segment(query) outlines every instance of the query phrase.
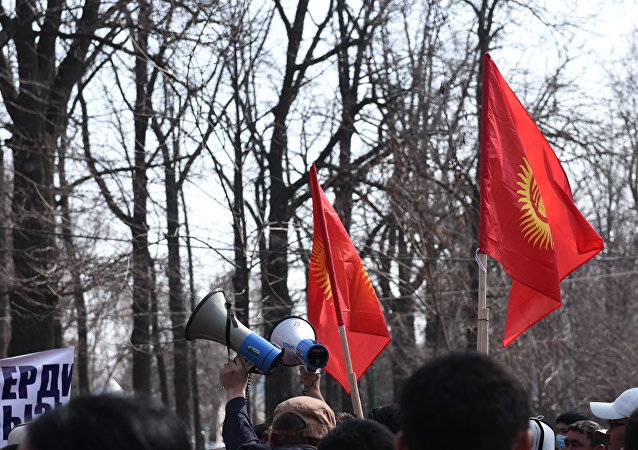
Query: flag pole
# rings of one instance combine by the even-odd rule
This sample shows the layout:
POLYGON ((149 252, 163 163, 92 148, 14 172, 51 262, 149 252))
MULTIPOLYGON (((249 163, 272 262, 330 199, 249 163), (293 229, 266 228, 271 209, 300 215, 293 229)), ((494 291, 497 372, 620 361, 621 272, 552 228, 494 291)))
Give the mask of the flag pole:
MULTIPOLYGON (((482 252, 477 248, 475 257, 478 267, 479 273, 478 282, 477 321, 477 351, 484 354, 489 354, 489 310, 487 306, 486 292, 487 288, 487 254, 482 252)), ((483 133, 485 124, 484 117, 483 102, 488 93, 489 85, 485 85, 483 81, 485 78, 485 68, 483 63, 485 56, 480 57, 480 64, 479 77, 481 93, 481 103, 479 106, 480 115, 479 138, 480 147, 479 150, 479 173, 478 175, 482 201, 483 195, 482 175, 483 141, 484 137, 483 133)), ((481 218, 479 220, 479 228, 483 227, 481 218)), ((480 232, 479 234, 479 246, 481 242, 480 232)), ((483 206, 481 201, 480 207, 483 206)))
POLYGON ((345 359, 351 393, 351 398, 354 412, 357 418, 362 419, 364 418, 362 408, 358 387, 357 378, 352 366, 351 356, 350 354, 345 325, 341 325, 338 327, 345 359))
POLYGON ((342 317, 340 293, 336 288, 336 278, 329 237, 323 209, 317 207, 321 203, 319 200, 319 187, 316 167, 313 163, 311 167, 311 175, 310 177, 312 190, 311 194, 313 199, 313 209, 319 220, 321 227, 321 231, 325 247, 326 264, 330 282, 330 288, 334 301, 336 317, 347 369, 350 389, 350 394, 354 412, 357 418, 364 419, 358 387, 356 374, 353 370, 346 331, 345 324, 342 317))
POLYGON ((489 309, 487 306, 486 294, 487 276, 487 255, 477 251, 477 260, 479 268, 478 299, 478 313, 477 336, 477 351, 484 354, 489 354, 489 309))

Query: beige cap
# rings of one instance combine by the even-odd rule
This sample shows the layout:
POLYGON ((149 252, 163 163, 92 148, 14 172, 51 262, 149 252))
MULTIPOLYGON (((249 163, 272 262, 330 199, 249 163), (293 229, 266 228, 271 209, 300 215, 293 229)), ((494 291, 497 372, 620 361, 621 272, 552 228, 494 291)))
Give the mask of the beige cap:
POLYGON ((325 402, 311 397, 303 396, 299 396, 287 400, 279 404, 275 409, 273 418, 272 433, 282 435, 288 435, 320 439, 332 429, 336 424, 335 416, 333 411, 325 402), (305 424, 304 428, 293 430, 282 429, 278 428, 278 418, 286 413, 293 414, 299 417, 305 424))

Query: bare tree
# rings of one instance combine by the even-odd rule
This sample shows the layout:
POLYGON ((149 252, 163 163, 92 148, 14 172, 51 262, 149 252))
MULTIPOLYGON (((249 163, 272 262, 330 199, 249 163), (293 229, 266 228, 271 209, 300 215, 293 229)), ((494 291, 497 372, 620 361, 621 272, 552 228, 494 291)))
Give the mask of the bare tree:
POLYGON ((64 136, 67 123, 66 107, 73 88, 86 69, 87 56, 95 31, 107 16, 100 15, 100 0, 88 0, 81 5, 81 14, 76 16, 59 1, 49 2, 43 11, 43 4, 33 1, 18 1, 14 11, 0 10, 0 23, 4 35, 2 56, 0 60, 0 89, 10 121, 11 137, 7 143, 13 154, 13 259, 15 270, 15 284, 11 292, 13 334, 8 354, 15 355, 48 348, 54 346, 57 297, 57 247, 55 242, 54 161, 58 140, 64 136))

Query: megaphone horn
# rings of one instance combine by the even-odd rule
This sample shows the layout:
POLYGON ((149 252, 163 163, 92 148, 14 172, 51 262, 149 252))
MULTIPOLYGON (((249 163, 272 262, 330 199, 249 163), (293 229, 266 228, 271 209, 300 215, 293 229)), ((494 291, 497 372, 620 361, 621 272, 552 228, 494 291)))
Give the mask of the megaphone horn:
POLYGON ((205 339, 220 343, 232 349, 250 363, 250 371, 256 371, 265 374, 270 374, 279 364, 283 356, 283 351, 247 328, 233 317, 229 316, 230 310, 226 308, 225 295, 223 289, 215 289, 206 295, 195 308, 188 321, 185 328, 185 336, 187 340, 205 339))
POLYGON ((327 348, 316 341, 316 334, 314 329, 308 321, 298 316, 291 316, 281 320, 275 324, 268 339, 272 343, 284 349, 283 364, 287 366, 291 366, 303 364, 308 372, 313 372, 317 369, 322 368, 328 363, 329 355, 327 348))

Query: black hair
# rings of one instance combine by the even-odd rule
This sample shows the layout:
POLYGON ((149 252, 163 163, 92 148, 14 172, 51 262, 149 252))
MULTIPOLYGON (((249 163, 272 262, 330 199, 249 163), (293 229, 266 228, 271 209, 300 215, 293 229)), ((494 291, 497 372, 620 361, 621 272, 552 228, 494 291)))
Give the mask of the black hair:
POLYGON ((319 443, 318 450, 392 450, 393 446, 393 435, 388 428, 375 421, 366 419, 349 419, 338 423, 334 429, 327 433, 319 443))
POLYGON ((352 419, 356 417, 352 414, 348 412, 344 411, 338 411, 340 412, 335 412, 335 419, 337 423, 342 421, 352 419))
POLYGON ((638 409, 635 409, 629 417, 626 423, 625 428, 624 446, 624 450, 638 450, 638 409))
POLYGON ((562 414, 558 416, 555 422, 556 424, 560 423, 564 423, 570 425, 576 422, 590 419, 585 414, 573 411, 569 411, 562 414))
POLYGON ((596 446, 602 444, 606 446, 608 445, 608 440, 605 434, 601 433, 602 430, 604 430, 602 426, 594 421, 588 420, 582 420, 573 423, 569 425, 568 430, 571 431, 575 431, 584 434, 589 439, 591 447, 596 446))
POLYGON ((41 450, 190 450, 190 444, 183 424, 172 412, 162 405, 146 400, 110 395, 80 398, 71 401, 68 405, 51 410, 30 424, 27 436, 27 441, 31 449, 41 450))
POLYGON ((400 429, 400 409, 398 405, 392 402, 391 404, 385 405, 373 409, 368 413, 368 418, 385 425, 392 433, 397 433, 400 429))
POLYGON ((530 412, 528 396, 518 379, 505 367, 489 356, 471 351, 457 351, 436 356, 423 365, 406 381, 400 397, 401 427, 409 450, 431 449, 444 450, 510 450, 520 432, 528 429, 528 419, 530 412))
POLYGON ((268 441, 268 437, 270 433, 271 429, 271 424, 269 423, 262 423, 253 426, 254 431, 261 443, 267 443, 268 441))

